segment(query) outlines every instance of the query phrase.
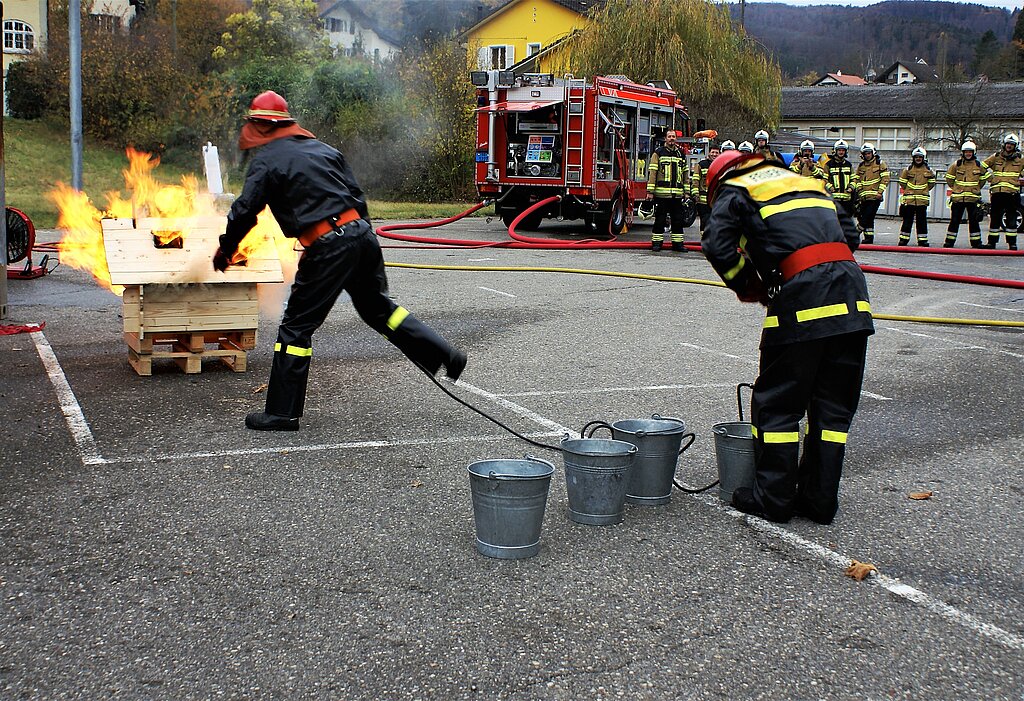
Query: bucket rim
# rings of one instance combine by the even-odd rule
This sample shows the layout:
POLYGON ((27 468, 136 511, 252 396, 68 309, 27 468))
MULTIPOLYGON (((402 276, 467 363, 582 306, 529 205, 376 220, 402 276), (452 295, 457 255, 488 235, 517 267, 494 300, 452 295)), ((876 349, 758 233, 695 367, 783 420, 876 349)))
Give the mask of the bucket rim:
POLYGON ((523 458, 494 458, 475 461, 466 468, 471 477, 478 477, 484 479, 490 479, 502 481, 522 481, 547 479, 553 476, 556 468, 552 462, 531 456, 523 458), (538 474, 520 475, 501 473, 491 470, 485 473, 472 469, 476 466, 485 465, 489 463, 529 463, 543 465, 544 470, 538 474))
POLYGON ((576 438, 566 437, 560 440, 560 446, 563 452, 568 450, 568 452, 581 455, 604 457, 612 457, 624 454, 634 454, 638 452, 638 448, 635 444, 610 438, 606 439, 600 438, 576 438), (566 444, 580 442, 592 442, 590 441, 618 444, 627 448, 616 452, 606 452, 606 451, 582 453, 566 448, 566 444))
POLYGON ((658 415, 654 415, 648 418, 632 419, 621 419, 611 424, 613 430, 628 434, 635 435, 655 436, 662 435, 673 435, 686 432, 686 424, 684 420, 673 417, 663 417, 658 415), (662 422, 674 424, 673 428, 658 429, 650 430, 629 430, 621 427, 622 424, 632 422, 662 422))

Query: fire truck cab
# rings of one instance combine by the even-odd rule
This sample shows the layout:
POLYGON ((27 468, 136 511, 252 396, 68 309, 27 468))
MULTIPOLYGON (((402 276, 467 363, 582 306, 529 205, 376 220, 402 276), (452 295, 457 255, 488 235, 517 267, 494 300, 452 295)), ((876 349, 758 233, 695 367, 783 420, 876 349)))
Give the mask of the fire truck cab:
POLYGON ((632 219, 635 203, 647 198, 647 166, 649 154, 659 146, 667 129, 679 130, 684 137, 690 135, 689 117, 667 82, 640 85, 622 76, 595 77, 592 81, 568 76, 557 79, 552 74, 517 74, 507 71, 473 71, 472 80, 477 89, 477 115, 476 186, 481 197, 495 200, 496 211, 507 226, 530 205, 556 194, 561 200, 534 213, 521 222, 523 229, 537 228, 544 218, 583 219, 592 230, 613 235, 621 233, 632 219))

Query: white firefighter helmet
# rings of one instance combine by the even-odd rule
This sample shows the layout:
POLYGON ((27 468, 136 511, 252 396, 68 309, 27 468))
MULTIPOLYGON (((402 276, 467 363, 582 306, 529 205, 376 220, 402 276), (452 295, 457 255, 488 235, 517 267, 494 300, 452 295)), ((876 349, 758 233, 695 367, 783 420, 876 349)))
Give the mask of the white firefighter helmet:
POLYGON ((724 152, 730 150, 735 150, 736 146, 734 142, 730 140, 725 140, 721 145, 721 151, 724 152))
POLYGON ((801 142, 800 147, 801 151, 805 150, 809 150, 814 151, 814 142, 808 139, 801 142))
POLYGON ((1012 133, 1007 133, 1003 139, 1003 144, 1011 144, 1016 147, 1019 146, 1020 141, 1017 135, 1012 133))
POLYGON ((763 139, 767 143, 769 140, 769 133, 765 130, 760 130, 755 133, 754 137, 755 141, 759 139, 763 139))
POLYGON ((753 153, 754 149, 753 145, 748 141, 744 141, 739 144, 738 149, 741 152, 749 153, 753 153))
POLYGON ((976 152, 977 148, 975 142, 968 140, 963 143, 961 147, 961 152, 969 151, 976 152))
POLYGON ((922 146, 918 146, 912 150, 912 157, 920 156, 923 158, 927 157, 927 152, 922 146))
POLYGON ((844 139, 839 139, 834 143, 833 150, 837 151, 840 149, 848 150, 849 145, 844 139))
POLYGON ((875 148, 873 144, 869 142, 865 142, 860 149, 862 154, 865 153, 875 153, 875 148))

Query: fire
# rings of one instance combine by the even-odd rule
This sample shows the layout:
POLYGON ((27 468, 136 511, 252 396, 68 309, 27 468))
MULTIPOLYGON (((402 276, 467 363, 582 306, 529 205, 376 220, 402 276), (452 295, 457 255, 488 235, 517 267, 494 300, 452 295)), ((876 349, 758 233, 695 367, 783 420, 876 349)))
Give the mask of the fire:
MULTIPOLYGON (((179 184, 161 184, 154 178, 154 171, 159 165, 159 158, 147 153, 127 148, 128 166, 123 172, 126 189, 132 194, 126 199, 117 191, 106 193, 106 204, 103 210, 94 205, 87 194, 76 191, 60 182, 49 195, 59 209, 58 228, 65 232, 58 245, 61 263, 90 273, 101 286, 121 296, 124 287, 111 284, 104 250, 101 222, 103 218, 134 218, 151 217, 184 220, 207 216, 219 216, 213 198, 200 191, 196 176, 184 176, 179 184)), ((264 246, 274 246, 284 268, 294 271, 298 256, 290 240, 284 237, 270 212, 266 210, 259 217, 257 226, 243 241, 234 262, 239 262, 264 250, 264 246)), ((187 226, 178 229, 152 232, 162 246, 180 238, 187 241, 189 231, 187 226)), ((204 261, 211 261, 214 251, 210 250, 204 261)))

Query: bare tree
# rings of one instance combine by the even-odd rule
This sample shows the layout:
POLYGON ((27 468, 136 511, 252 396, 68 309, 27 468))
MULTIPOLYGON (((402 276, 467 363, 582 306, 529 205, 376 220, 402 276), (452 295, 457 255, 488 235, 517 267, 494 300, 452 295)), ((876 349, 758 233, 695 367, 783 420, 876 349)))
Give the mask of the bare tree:
POLYGON ((929 131, 938 132, 939 136, 925 140, 941 149, 958 151, 965 141, 971 140, 975 142, 980 152, 989 148, 997 148, 1002 134, 1007 128, 1006 124, 992 122, 993 91, 989 82, 984 79, 967 82, 952 82, 944 79, 926 85, 927 99, 923 101, 917 121, 929 131))

